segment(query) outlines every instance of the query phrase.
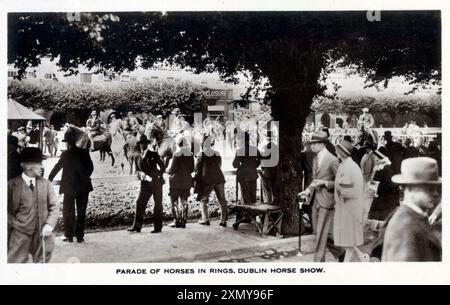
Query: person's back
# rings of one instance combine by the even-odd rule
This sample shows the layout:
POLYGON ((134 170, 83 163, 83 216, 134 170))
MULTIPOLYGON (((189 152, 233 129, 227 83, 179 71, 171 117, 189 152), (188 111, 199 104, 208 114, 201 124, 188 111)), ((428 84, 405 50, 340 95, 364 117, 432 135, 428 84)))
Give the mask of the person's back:
POLYGON ((257 179, 257 169, 260 164, 260 154, 258 150, 255 146, 251 145, 247 145, 247 147, 243 147, 239 148, 236 152, 236 156, 233 162, 233 167, 237 169, 237 177, 239 181, 249 181, 257 179))
POLYGON ((221 157, 219 152, 214 150, 209 150, 200 153, 201 157, 202 164, 201 173, 201 177, 205 184, 214 184, 225 183, 225 178, 221 169, 222 161, 221 157))
POLYGON ((176 189, 188 189, 192 187, 193 181, 191 174, 194 170, 194 159, 192 154, 188 148, 184 148, 174 153, 172 163, 167 170, 167 172, 170 176, 169 181, 171 188, 176 189))
POLYGON ((387 142, 385 146, 386 150, 386 154, 389 159, 392 163, 394 172, 395 174, 400 172, 400 169, 401 163, 405 157, 405 150, 401 144, 397 142, 391 140, 387 142))
POLYGON ((387 226, 384 238, 383 252, 382 261, 389 261, 398 262, 441 261, 441 249, 438 241, 434 235, 428 223, 428 218, 420 215, 405 205, 401 205, 394 213, 387 226))
POLYGON ((74 145, 62 153, 59 161, 55 166, 49 176, 49 180, 53 180, 56 175, 61 169, 63 170, 61 178, 60 193, 71 192, 88 192, 92 191, 92 186, 90 177, 93 171, 93 164, 88 151, 77 147, 74 145))

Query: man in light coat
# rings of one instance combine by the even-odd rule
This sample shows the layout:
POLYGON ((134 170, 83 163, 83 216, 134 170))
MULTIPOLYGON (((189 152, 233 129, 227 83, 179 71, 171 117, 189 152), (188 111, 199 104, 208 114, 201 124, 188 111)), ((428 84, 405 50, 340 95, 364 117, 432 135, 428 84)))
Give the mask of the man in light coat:
POLYGON ((31 253, 33 263, 49 262, 51 257, 54 246, 54 241, 53 230, 56 225, 59 213, 57 197, 55 193, 51 182, 41 177, 42 162, 43 158, 42 151, 38 148, 25 148, 21 153, 20 157, 21 165, 23 170, 22 174, 8 181, 8 224, 7 228, 8 234, 8 263, 27 263, 31 253))
POLYGON ((326 143, 328 140, 327 134, 322 131, 314 132, 310 142, 312 152, 316 154, 313 159, 312 180, 311 184, 302 192, 299 195, 304 198, 309 198, 310 204, 312 204, 312 218, 313 226, 316 237, 314 256, 314 262, 325 262, 325 250, 327 246, 336 256, 340 254, 333 244, 328 241, 328 236, 331 231, 334 214, 335 199, 334 198, 334 184, 335 178, 339 164, 339 160, 326 149, 326 143))

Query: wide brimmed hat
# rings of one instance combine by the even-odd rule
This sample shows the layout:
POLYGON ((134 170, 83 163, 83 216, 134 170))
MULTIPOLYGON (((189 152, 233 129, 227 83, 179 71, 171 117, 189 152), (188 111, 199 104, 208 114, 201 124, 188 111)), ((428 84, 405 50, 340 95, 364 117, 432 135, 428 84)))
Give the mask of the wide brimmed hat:
POLYGON ((346 155, 351 156, 354 148, 353 148, 352 144, 345 140, 342 141, 336 145, 336 148, 345 153, 346 155))
POLYGON ((369 112, 369 109, 366 107, 361 110, 364 112, 369 112))
POLYGON ((311 143, 320 143, 320 142, 324 143, 329 142, 329 140, 326 132, 322 131, 318 131, 313 133, 310 141, 308 142, 311 143))
POLYGON ((416 158, 409 158, 402 161, 401 168, 401 173, 392 177, 392 182, 397 184, 414 185, 439 185, 442 183, 438 170, 438 165, 436 160, 428 157, 418 157, 416 158))
POLYGON ((97 111, 96 110, 92 110, 91 115, 95 114, 96 115, 97 115, 97 111))
POLYGON ((41 149, 33 147, 29 147, 23 149, 20 154, 20 161, 23 162, 40 163, 46 158, 43 154, 41 149))
POLYGON ((137 141, 138 146, 139 144, 143 144, 143 145, 151 143, 148 139, 147 136, 143 135, 142 134, 138 142, 137 141))

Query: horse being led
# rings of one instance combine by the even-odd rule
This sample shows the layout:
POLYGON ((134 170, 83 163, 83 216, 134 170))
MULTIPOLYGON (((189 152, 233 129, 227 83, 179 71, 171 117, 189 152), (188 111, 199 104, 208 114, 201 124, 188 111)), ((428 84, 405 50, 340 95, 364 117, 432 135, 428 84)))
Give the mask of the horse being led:
MULTIPOLYGON (((100 151, 100 161, 104 161, 106 154, 110 155, 112 160, 112 167, 115 163, 115 159, 111 151, 111 136, 108 131, 104 131, 101 135, 94 137, 94 146, 93 151, 100 151)), ((82 129, 74 125, 70 124, 65 125, 66 132, 72 132, 76 134, 77 141, 76 144, 79 148, 90 150, 91 142, 88 133, 82 129)))

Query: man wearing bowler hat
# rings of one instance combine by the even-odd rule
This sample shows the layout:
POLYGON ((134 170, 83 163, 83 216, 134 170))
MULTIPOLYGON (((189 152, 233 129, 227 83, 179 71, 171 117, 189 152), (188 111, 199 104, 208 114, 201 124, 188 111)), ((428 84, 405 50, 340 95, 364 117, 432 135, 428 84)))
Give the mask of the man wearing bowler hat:
POLYGON ((388 223, 384 238, 382 261, 391 261, 400 262, 409 261, 413 262, 426 261, 441 261, 442 250, 441 246, 441 242, 433 232, 428 220, 431 213, 436 206, 440 202, 441 182, 438 172, 438 168, 436 160, 426 157, 405 159, 402 163, 401 168, 401 173, 392 177, 392 181, 397 184, 402 185, 404 189, 404 196, 402 204, 396 211, 388 223))
POLYGON ((336 174, 339 166, 339 160, 326 149, 326 144, 328 141, 327 132, 319 131, 313 133, 310 142, 311 146, 311 150, 315 155, 313 159, 312 180, 310 184, 299 196, 305 198, 309 198, 309 201, 312 205, 312 217, 313 227, 316 237, 314 256, 314 262, 325 262, 325 250, 327 246, 337 257, 340 254, 331 242, 328 241, 329 233, 331 232, 335 206, 334 191, 334 186, 336 174))
POLYGON ((49 180, 52 181, 59 171, 63 169, 61 180, 60 189, 60 193, 64 194, 63 205, 64 236, 62 240, 68 242, 72 242, 75 235, 78 243, 84 242, 84 236, 86 212, 88 203, 89 192, 93 190, 90 177, 94 169, 92 161, 88 150, 82 149, 76 146, 76 137, 73 132, 69 131, 64 134, 64 141, 67 145, 67 150, 63 152, 59 160, 50 173, 49 180), (75 203, 77 214, 75 217, 75 203))
POLYGON ((164 182, 163 178, 164 168, 164 164, 157 151, 148 149, 150 142, 145 135, 142 135, 140 139, 137 143, 139 145, 141 153, 138 157, 136 162, 137 168, 136 174, 141 182, 141 186, 136 205, 136 211, 133 225, 126 231, 139 233, 141 231, 143 223, 144 215, 150 197, 153 196, 154 200, 154 208, 153 212, 154 218, 154 229, 150 233, 160 233, 162 229, 163 223, 162 189, 164 182))
POLYGON ((40 176, 42 167, 42 162, 43 158, 42 151, 38 148, 26 148, 21 151, 20 157, 21 165, 23 170, 22 174, 8 181, 8 223, 7 228, 8 236, 8 263, 26 263, 31 253, 33 263, 49 262, 54 246, 53 230, 56 225, 59 213, 57 196, 54 191, 52 183, 40 176))

